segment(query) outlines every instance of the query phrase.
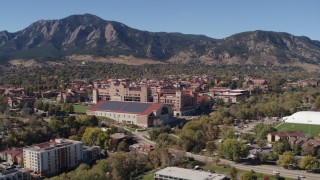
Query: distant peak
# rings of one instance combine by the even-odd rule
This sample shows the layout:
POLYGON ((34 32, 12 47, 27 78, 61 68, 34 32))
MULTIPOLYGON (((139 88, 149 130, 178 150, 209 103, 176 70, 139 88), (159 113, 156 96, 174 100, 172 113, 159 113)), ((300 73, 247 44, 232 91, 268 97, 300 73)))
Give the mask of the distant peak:
POLYGON ((103 19, 97 16, 92 14, 87 13, 85 14, 72 15, 65 18, 63 19, 69 19, 73 18, 80 19, 88 19, 93 20, 91 19, 99 20, 103 20, 103 19))

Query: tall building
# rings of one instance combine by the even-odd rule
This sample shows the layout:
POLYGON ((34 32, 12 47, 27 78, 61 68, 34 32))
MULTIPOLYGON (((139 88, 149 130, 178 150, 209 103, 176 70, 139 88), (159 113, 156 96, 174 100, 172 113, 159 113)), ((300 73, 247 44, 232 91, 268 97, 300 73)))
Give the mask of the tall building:
POLYGON ((146 86, 136 87, 130 87, 130 84, 128 80, 121 80, 123 81, 117 80, 115 80, 101 87, 96 87, 93 91, 93 102, 95 105, 99 101, 103 100, 124 101, 147 102, 150 102, 151 92, 150 88, 146 86))
POLYGON ((82 142, 65 139, 55 139, 55 140, 30 147, 24 148, 23 150, 24 168, 30 169, 36 174, 43 176, 49 176, 54 175, 62 171, 77 167, 82 161, 83 157, 83 147, 82 142))

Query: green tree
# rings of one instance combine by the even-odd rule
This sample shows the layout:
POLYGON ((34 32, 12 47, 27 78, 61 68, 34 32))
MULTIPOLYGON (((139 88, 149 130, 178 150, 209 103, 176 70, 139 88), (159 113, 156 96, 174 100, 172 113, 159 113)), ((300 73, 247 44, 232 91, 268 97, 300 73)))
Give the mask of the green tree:
POLYGON ((49 109, 49 103, 47 102, 45 102, 43 106, 43 109, 46 113, 49 109))
POLYGON ((271 132, 274 132, 275 130, 271 125, 260 123, 261 124, 257 124, 254 128, 254 132, 256 136, 257 141, 259 139, 265 139, 267 138, 267 134, 271 132))
POLYGON ((320 96, 318 96, 315 100, 313 106, 314 110, 319 111, 320 109, 320 96))
POLYGON ((222 139, 235 139, 236 137, 235 133, 236 133, 234 129, 228 129, 224 131, 222 131, 221 137, 222 135, 222 139))
POLYGON ((110 135, 109 131, 104 131, 106 132, 101 131, 98 135, 97 137, 96 144, 106 150, 109 149, 109 143, 108 143, 110 139, 110 135))
POLYGON ((296 161, 294 153, 290 151, 287 151, 283 153, 284 154, 279 156, 279 160, 277 162, 278 165, 285 166, 292 165, 296 165, 296 161))
POLYGON ((315 155, 315 148, 313 146, 306 143, 307 144, 305 144, 302 146, 301 155, 304 156, 308 155, 311 156, 315 155))
POLYGON ((208 141, 206 144, 206 148, 208 155, 212 155, 214 151, 217 147, 214 141, 208 141))
POLYGON ((257 145, 258 145, 260 149, 261 147, 261 149, 265 147, 267 144, 266 140, 261 139, 257 141, 257 145))
POLYGON ((317 158, 315 157, 313 157, 309 155, 304 157, 303 157, 301 161, 300 162, 299 167, 306 170, 314 170, 319 168, 319 163, 317 158))
POLYGON ((246 172, 241 175, 240 180, 257 180, 257 175, 253 172, 255 171, 248 171, 250 172, 246 172))
POLYGON ((97 126, 99 121, 98 120, 96 116, 85 115, 81 115, 83 116, 80 116, 77 120, 78 123, 82 125, 89 126, 97 126))
POLYGON ((62 111, 69 113, 73 113, 74 111, 74 107, 72 103, 64 103, 66 104, 62 104, 61 108, 61 112, 62 111))
POLYGON ((229 173, 232 180, 236 180, 237 178, 237 174, 238 172, 236 168, 232 167, 229 173))
POLYGON ((49 125, 49 127, 53 132, 58 134, 61 138, 62 135, 64 124, 54 116, 52 116, 48 125, 49 125))
POLYGON ((117 149, 119 151, 127 151, 128 149, 128 144, 124 141, 122 141, 118 144, 117 149))
POLYGON ((255 139, 255 135, 247 133, 243 133, 242 135, 241 133, 241 139, 244 140, 245 140, 250 143, 253 143, 255 139))
POLYGON ((220 144, 219 149, 219 153, 222 157, 227 158, 231 158, 232 160, 237 161, 248 156, 249 152, 247 145, 243 144, 239 141, 235 139, 227 139, 222 143, 220 144))
POLYGON ((99 134, 102 132, 100 128, 96 127, 87 127, 85 130, 85 131, 82 137, 82 142, 86 145, 87 145, 91 146, 96 145, 97 139, 99 134))
POLYGON ((267 162, 268 158, 269 158, 269 154, 266 152, 262 152, 258 154, 258 157, 261 164, 262 162, 262 164, 267 162))
POLYGON ((37 99, 35 102, 34 106, 36 109, 43 110, 44 106, 44 104, 42 100, 41 99, 37 99))
POLYGON ((65 118, 64 119, 64 123, 65 123, 67 127, 72 128, 78 128, 78 124, 76 120, 76 117, 74 116, 69 116, 65 118))
POLYGON ((272 147, 273 151, 277 153, 277 154, 281 154, 285 151, 284 144, 283 142, 279 141, 277 141, 277 143, 276 141, 272 147))
POLYGON ((295 145, 293 149, 294 154, 298 156, 302 155, 301 154, 302 148, 300 144, 296 145, 295 145))

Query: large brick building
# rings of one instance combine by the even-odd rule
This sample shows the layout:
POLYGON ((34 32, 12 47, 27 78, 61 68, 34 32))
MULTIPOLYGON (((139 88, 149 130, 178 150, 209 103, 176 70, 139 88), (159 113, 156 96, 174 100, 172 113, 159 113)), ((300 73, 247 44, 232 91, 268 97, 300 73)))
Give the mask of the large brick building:
POLYGON ((100 101, 95 105, 90 108, 87 112, 88 115, 91 115, 107 117, 116 121, 124 123, 133 124, 144 127, 150 127, 154 125, 154 120, 159 119, 164 123, 168 123, 172 119, 173 113, 172 108, 166 104, 158 103, 148 103, 134 102, 112 101, 100 101))
POLYGON ((123 80, 110 80, 106 82, 95 84, 95 88, 93 91, 93 104, 97 104, 99 101, 108 100, 115 101, 136 102, 140 102, 144 103, 148 102, 161 103, 166 104, 171 106, 175 115, 182 115, 189 114, 193 113, 196 107, 196 102, 197 94, 193 91, 182 90, 171 87, 171 88, 152 85, 142 84, 139 85, 135 84, 130 84, 129 80, 125 79, 123 80))

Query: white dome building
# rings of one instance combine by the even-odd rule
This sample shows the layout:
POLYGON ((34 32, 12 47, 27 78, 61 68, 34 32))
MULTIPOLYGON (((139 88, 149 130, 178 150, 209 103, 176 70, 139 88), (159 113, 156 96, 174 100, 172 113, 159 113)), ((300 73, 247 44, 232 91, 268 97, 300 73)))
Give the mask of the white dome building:
POLYGON ((295 113, 290 116, 283 117, 283 120, 287 123, 292 123, 305 124, 309 124, 320 125, 320 112, 312 111, 300 111, 295 113))

